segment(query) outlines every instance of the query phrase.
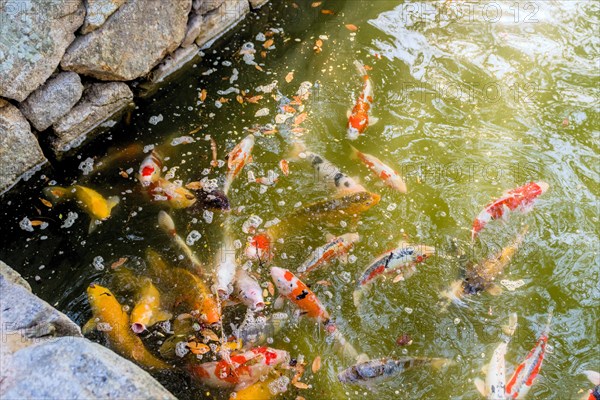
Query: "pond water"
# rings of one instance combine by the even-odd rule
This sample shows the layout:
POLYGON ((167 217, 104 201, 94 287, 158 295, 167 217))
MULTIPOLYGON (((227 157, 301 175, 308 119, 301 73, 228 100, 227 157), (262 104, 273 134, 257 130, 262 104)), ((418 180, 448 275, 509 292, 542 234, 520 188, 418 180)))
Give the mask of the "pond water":
MULTIPOLYGON (((308 364, 302 381, 310 386, 303 390, 290 385, 282 399, 403 398, 480 399, 474 384, 501 338, 509 313, 517 312, 520 323, 506 354, 508 376, 534 346, 553 308, 548 353, 530 399, 578 399, 592 386, 581 371, 599 369, 598 318, 600 285, 598 203, 599 186, 598 83, 598 3, 591 1, 446 2, 324 1, 320 4, 273 2, 245 21, 178 78, 138 104, 132 114, 76 157, 33 177, 28 185, 1 198, 2 243, 0 258, 23 274, 35 292, 82 325, 92 316, 85 291, 91 282, 110 283, 111 264, 124 257, 143 265, 149 246, 174 265, 187 265, 173 241, 157 226, 157 213, 167 207, 148 198, 135 176, 144 153, 100 163, 102 159, 135 144, 160 146, 168 168, 177 167, 175 178, 187 183, 205 178, 224 180, 226 166, 210 169, 211 149, 207 134, 216 140, 220 161, 256 125, 274 124, 280 132, 257 132, 252 162, 236 178, 229 193, 231 213, 214 212, 213 222, 179 209, 170 211, 183 238, 196 229, 202 237, 191 246, 202 262, 210 266, 221 245, 224 223, 231 224, 233 240, 247 241, 241 225, 252 215, 281 220, 299 208, 334 195, 305 161, 290 161, 290 176, 283 176, 277 163, 287 156, 291 144, 282 138, 285 128, 274 123, 282 95, 292 99, 303 81, 311 82, 311 95, 303 104, 308 115, 298 131, 309 150, 321 154, 382 199, 377 205, 356 217, 348 215, 332 220, 293 221, 279 225, 273 265, 296 271, 312 250, 326 243, 326 235, 356 232, 361 236, 347 263, 337 261, 312 273, 307 281, 328 310, 339 331, 360 352, 372 358, 413 356, 447 358, 455 363, 442 369, 419 367, 366 387, 339 383, 336 374, 355 363, 337 352, 327 334, 315 321, 294 314, 295 307, 287 300, 284 306, 292 321, 272 338, 271 347, 287 350, 296 360, 302 354, 308 364), (522 225, 528 225, 528 233, 500 279, 523 284, 494 296, 486 292, 467 298, 467 308, 447 303, 441 295, 458 278, 467 262, 479 262, 513 242, 522 225), (417 273, 405 280, 379 280, 356 308, 351 297, 358 278, 372 260, 401 240, 435 246, 438 254, 419 265, 417 273), (61 186, 80 184, 121 200, 109 218, 88 235, 89 216, 73 201, 47 208, 39 199, 52 180, 61 186), (513 213, 506 220, 490 222, 475 241, 471 240, 471 224, 484 206, 504 192, 532 181, 544 181, 550 186, 528 213, 513 213), (353 143, 346 139, 347 113, 360 93, 363 84, 353 65, 354 59, 366 63, 375 90, 372 114, 380 120, 353 143), (403 175, 408 189, 406 195, 383 186, 351 153, 350 143, 360 150, 378 157, 403 175), (272 188, 248 181, 247 172, 264 177, 270 169, 282 175, 272 188), (246 42, 253 42, 260 68, 247 64, 238 52, 246 42), (49 223, 45 229, 22 230, 20 223, 25 218, 49 223), (192 143, 170 146, 172 139, 187 135, 197 139, 192 143), (278 85, 272 93, 259 93, 256 88, 274 82, 278 85), (413 343, 402 347, 395 342, 401 335, 409 335, 413 343), (79 214, 71 227, 64 227, 69 211, 79 214), (242 105, 235 92, 220 94, 232 87, 246 94, 242 105), (317 355, 323 362, 315 374, 309 368, 317 355), (92 157, 92 172, 79 164, 92 157), (265 97, 252 104, 246 99, 261 94, 265 97), (263 107, 269 111, 268 116, 254 116, 263 107), (265 40, 273 40, 273 48, 264 49, 265 40)), ((172 373, 155 374, 179 399, 226 398, 231 391, 211 389, 191 380, 179 363, 172 373)), ((227 307, 224 316, 226 330, 245 316, 243 305, 227 307)), ((144 341, 153 352, 164 337, 144 332, 144 341)), ((254 265, 262 285, 271 281, 268 266, 254 265)), ((275 298, 269 294, 265 315, 271 315, 275 298)), ((132 305, 132 298, 117 296, 122 303, 132 305)))

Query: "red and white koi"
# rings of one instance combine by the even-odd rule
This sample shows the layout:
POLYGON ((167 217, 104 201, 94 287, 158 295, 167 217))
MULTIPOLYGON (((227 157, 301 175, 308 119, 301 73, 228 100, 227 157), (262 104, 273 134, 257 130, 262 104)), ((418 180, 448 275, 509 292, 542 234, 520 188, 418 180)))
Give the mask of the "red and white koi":
POLYGON ((536 345, 529 353, 526 358, 515 370, 511 378, 506 385, 506 394, 508 399, 524 399, 532 386, 541 369, 542 363, 545 356, 552 314, 550 313, 546 327, 540 336, 536 345))
POLYGON ((153 150, 142 162, 139 169, 139 174, 138 178, 141 182, 142 186, 147 187, 156 182, 160 178, 163 165, 162 159, 160 155, 157 151, 153 150))
POLYGON ((509 343, 516 329, 517 323, 517 317, 516 313, 512 313, 509 318, 509 324, 505 332, 507 336, 506 340, 499 344, 494 351, 490 362, 486 370, 486 377, 485 382, 477 377, 474 382, 479 392, 489 400, 506 400, 506 394, 505 390, 506 386, 506 366, 505 357, 509 343))
POLYGON ((304 277, 320 266, 329 262, 334 259, 348 254, 348 253, 353 246, 359 239, 359 235, 356 233, 349 233, 336 237, 331 238, 328 243, 320 247, 313 251, 308 259, 298 268, 297 272, 302 274, 303 278, 304 277))
POLYGON ((252 260, 256 260, 260 262, 270 262, 273 257, 271 239, 269 235, 265 233, 260 233, 255 235, 249 239, 246 245, 245 251, 245 255, 248 259, 252 260))
POLYGON ((487 205, 474 221, 472 228, 472 239, 476 238, 478 234, 485 226, 488 222, 504 217, 507 211, 514 211, 518 210, 526 213, 533 205, 534 201, 548 190, 549 186, 546 182, 531 182, 523 186, 505 192, 502 197, 487 205))
POLYGON ((289 362, 290 358, 288 351, 275 349, 267 347, 258 347, 242 353, 232 355, 223 360, 190 366, 189 369, 192 375, 205 385, 216 388, 226 388, 240 390, 253 384, 265 376, 272 370, 279 365, 289 362))
POLYGON ((252 162, 252 152, 255 141, 254 135, 251 134, 247 136, 239 143, 235 146, 228 156, 228 169, 226 179, 224 186, 224 193, 227 194, 232 183, 236 176, 239 174, 246 164, 252 162))
MULTIPOLYGON (((359 136, 365 132, 369 125, 369 115, 372 103, 373 103, 373 84, 369 77, 365 66, 359 61, 355 61, 354 63, 358 71, 364 82, 362 91, 356 102, 352 111, 348 111, 348 122, 347 137, 351 140, 356 140, 359 136)), ((375 119, 371 117, 371 122, 374 123, 375 119)))
POLYGON ((236 274, 234 284, 234 292, 236 297, 245 305, 253 311, 259 311, 263 309, 265 305, 261 287, 257 280, 252 277, 248 272, 240 268, 236 274))
POLYGON ((406 193, 407 191, 406 185, 400 174, 390 167, 374 156, 361 152, 352 146, 351 146, 353 157, 357 158, 363 162, 369 169, 389 187, 402 193, 406 193))
POLYGON ((327 326, 330 319, 329 314, 317 297, 307 286, 290 271, 279 267, 272 267, 270 271, 272 279, 281 295, 285 297, 295 304, 306 316, 316 319, 327 326))
POLYGON ((587 371, 583 371, 583 372, 590 381, 596 387, 592 390, 590 390, 589 395, 589 396, 585 398, 588 400, 600 400, 600 373, 596 372, 597 371, 585 370, 587 371))
POLYGON ((374 279, 383 274, 400 274, 406 279, 415 272, 416 265, 424 261, 435 253, 435 248, 423 245, 411 245, 402 241, 398 247, 383 254, 374 260, 365 270, 358 281, 357 287, 354 293, 354 302, 357 307, 362 295, 363 289, 372 283, 374 279))

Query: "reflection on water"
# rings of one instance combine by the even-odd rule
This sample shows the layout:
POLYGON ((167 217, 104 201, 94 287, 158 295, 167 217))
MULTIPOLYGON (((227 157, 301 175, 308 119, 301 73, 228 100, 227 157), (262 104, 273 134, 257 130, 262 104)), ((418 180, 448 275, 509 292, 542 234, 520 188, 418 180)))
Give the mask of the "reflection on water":
MULTIPOLYGON (((268 176, 287 155, 290 142, 269 131, 283 102, 278 93, 291 101, 302 81, 313 82, 312 97, 303 104, 308 115, 299 134, 310 149, 328 159, 370 191, 381 194, 381 201, 357 219, 341 217, 332 223, 284 224, 278 228, 281 240, 274 243, 275 265, 295 271, 314 249, 324 244, 326 233, 339 235, 356 230, 361 238, 345 263, 338 261, 311 274, 309 283, 349 342, 372 358, 410 356, 451 358, 456 364, 443 369, 418 368, 369 388, 341 385, 336 375, 351 364, 336 353, 331 339, 311 320, 294 318, 275 336, 271 345, 312 361, 318 354, 324 366, 317 372, 304 374, 310 389, 290 388, 283 398, 368 398, 373 390, 381 398, 480 398, 473 382, 501 339, 501 328, 510 312, 518 312, 520 323, 506 355, 509 375, 532 347, 543 328, 549 307, 555 307, 550 337, 551 353, 546 356, 541 375, 528 397, 555 399, 575 398, 591 386, 581 371, 599 369, 597 332, 599 279, 598 202, 598 3, 592 1, 462 2, 325 1, 316 8, 304 2, 271 4, 238 31, 222 49, 211 50, 181 78, 139 105, 129 125, 118 124, 105 143, 97 143, 79 158, 34 178, 36 188, 2 198, 3 243, 0 258, 22 272, 36 292, 83 325, 91 314, 84 291, 90 282, 107 282, 109 265, 123 257, 142 262, 148 246, 166 255, 170 263, 181 265, 180 252, 155 222, 161 206, 149 202, 134 176, 144 155, 117 159, 87 174, 79 164, 112 148, 125 149, 132 143, 157 146, 187 135, 197 138, 193 143, 163 146, 166 166, 184 183, 224 178, 225 167, 211 168, 212 153, 207 134, 216 139, 220 161, 252 128, 257 132, 253 161, 233 183, 230 198, 234 240, 246 241, 241 225, 253 214, 267 221, 282 219, 299 208, 332 196, 307 163, 290 162, 290 176, 280 175, 274 187, 246 182, 248 170, 257 177, 268 176), (525 283, 513 291, 472 296, 465 308, 449 305, 445 310, 440 296, 467 266, 499 251, 514 239, 523 223, 530 227, 523 244, 507 267, 503 279, 525 283), (373 115, 380 120, 352 145, 394 167, 404 177, 409 193, 402 194, 381 185, 364 166, 353 160, 346 136, 346 111, 354 105, 362 84, 352 64, 356 58, 367 64, 374 87, 373 115), (406 281, 382 280, 356 308, 351 300, 355 282, 369 263, 401 240, 435 246, 439 252, 406 281), (62 186, 82 184, 122 199, 110 218, 88 235, 88 218, 74 203, 64 203, 49 209, 40 202, 41 188, 53 181, 62 186), (474 244, 470 241, 471 222, 490 200, 531 180, 547 182, 550 186, 531 212, 489 224, 474 244), (253 42, 257 67, 239 52, 245 42, 253 42), (24 232, 18 225, 24 217, 49 223, 24 232), (413 342, 404 348, 395 343, 401 335, 409 335, 413 342), (277 81, 277 89, 267 94, 256 89, 277 81), (70 228, 64 224, 70 211, 79 215, 70 228), (260 36, 271 29, 273 49, 260 36)), ((210 224, 202 211, 193 214, 180 210, 171 212, 183 239, 194 230, 202 235, 192 246, 203 264, 211 265, 221 240, 224 215, 216 211, 210 224)), ((179 398, 201 398, 207 390, 177 374, 160 377, 179 398)), ((240 323, 245 309, 237 305, 224 317, 240 323)), ((255 266, 262 284, 270 281, 267 268, 255 266)))

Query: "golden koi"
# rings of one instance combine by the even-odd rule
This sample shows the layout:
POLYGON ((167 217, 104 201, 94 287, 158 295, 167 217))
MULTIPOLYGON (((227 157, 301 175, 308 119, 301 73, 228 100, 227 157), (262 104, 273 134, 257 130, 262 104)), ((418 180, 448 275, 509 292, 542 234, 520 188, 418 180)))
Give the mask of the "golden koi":
POLYGON ((406 193, 407 191, 406 185, 401 176, 392 168, 385 164, 380 160, 373 156, 359 151, 351 145, 353 156, 360 160, 379 178, 389 187, 402 193, 406 193))
POLYGON ((96 284, 91 284, 87 290, 88 300, 92 309, 93 316, 83 328, 83 332, 86 333, 95 328, 102 331, 108 340, 111 348, 123 356, 132 360, 145 367, 152 369, 165 369, 169 367, 168 365, 150 353, 144 346, 140 338, 133 333, 129 328, 129 317, 114 296, 108 289, 96 284))
POLYGON ((158 290, 153 284, 149 278, 145 278, 137 301, 131 313, 130 319, 133 332, 138 334, 141 333, 149 327, 158 322, 168 320, 172 318, 172 314, 161 309, 161 296, 158 290))
POLYGON ((45 188, 44 193, 52 202, 56 203, 70 198, 74 198, 81 205, 91 218, 88 232, 92 232, 96 227, 99 221, 103 221, 109 218, 113 209, 119 202, 119 197, 113 196, 106 199, 98 192, 90 188, 78 185, 66 188, 55 186, 45 188))
POLYGON ((224 187, 224 193, 227 195, 231 185, 236 176, 238 175, 247 163, 252 162, 252 152, 255 141, 254 135, 251 134, 247 136, 239 143, 235 146, 228 156, 228 169, 224 187))

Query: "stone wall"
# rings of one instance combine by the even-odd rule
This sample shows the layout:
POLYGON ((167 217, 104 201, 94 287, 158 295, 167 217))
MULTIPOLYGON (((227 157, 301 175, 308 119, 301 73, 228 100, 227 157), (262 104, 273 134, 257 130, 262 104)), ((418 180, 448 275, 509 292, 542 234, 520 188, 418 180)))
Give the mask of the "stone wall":
POLYGON ((47 161, 44 152, 58 159, 100 133, 128 107, 132 106, 134 98, 129 82, 141 80, 156 84, 184 65, 221 35, 243 19, 250 10, 262 6, 267 0, 1 0, 0 5, 0 195, 16 183, 36 171, 47 161))

